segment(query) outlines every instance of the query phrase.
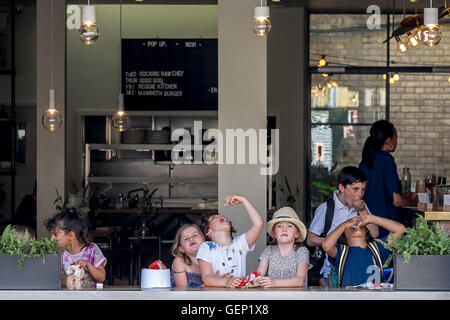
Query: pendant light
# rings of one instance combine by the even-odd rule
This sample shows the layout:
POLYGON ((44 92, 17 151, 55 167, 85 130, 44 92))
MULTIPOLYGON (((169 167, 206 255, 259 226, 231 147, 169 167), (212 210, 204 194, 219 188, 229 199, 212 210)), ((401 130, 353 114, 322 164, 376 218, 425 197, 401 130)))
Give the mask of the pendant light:
POLYGON ((414 34, 414 35, 410 32, 407 33, 408 37, 408 46, 412 47, 416 47, 419 43, 420 40, 419 39, 417 35, 418 34, 414 34))
POLYGON ((423 43, 429 47, 433 47, 438 44, 442 40, 442 35, 439 24, 438 19, 439 21, 439 12, 438 8, 432 8, 432 0, 430 0, 430 7, 424 9, 424 23, 425 27, 423 28, 422 33, 423 43))
POLYGON ((322 55, 318 62, 318 67, 324 67, 328 64, 327 63, 325 59, 325 55, 322 55))
POLYGON ((399 36, 396 36, 395 38, 397 42, 397 52, 400 54, 405 54, 408 50, 408 45, 404 42, 400 40, 399 36))
MULTIPOLYGON (((122 70, 119 77, 120 85, 120 92, 118 98, 118 111, 113 115, 112 120, 112 124, 115 129, 120 132, 126 131, 130 128, 131 124, 131 120, 129 116, 124 109, 124 96, 122 92, 122 84, 121 80, 122 74, 122 70)), ((122 0, 120 3, 120 66, 121 64, 121 52, 122 30, 122 0)))
POLYGON ((253 30, 257 36, 266 36, 271 29, 270 15, 270 11, 268 6, 263 6, 263 1, 261 0, 261 4, 259 7, 255 7, 254 10, 253 30))
POLYGON ((51 57, 50 61, 51 71, 51 81, 50 85, 51 89, 49 89, 49 107, 42 116, 42 123, 45 128, 50 131, 55 131, 61 126, 63 119, 59 111, 55 107, 55 91, 53 88, 53 63, 54 65, 53 56, 53 44, 54 40, 53 37, 54 31, 53 33, 54 26, 53 28, 54 12, 54 1, 52 0, 51 15, 51 51, 50 49, 51 57))
POLYGON ((79 37, 82 42, 87 45, 91 45, 95 43, 95 42, 99 37, 99 29, 96 23, 96 17, 95 6, 90 5, 90 0, 88 0, 88 5, 82 5, 82 18, 81 25, 79 31, 79 37))

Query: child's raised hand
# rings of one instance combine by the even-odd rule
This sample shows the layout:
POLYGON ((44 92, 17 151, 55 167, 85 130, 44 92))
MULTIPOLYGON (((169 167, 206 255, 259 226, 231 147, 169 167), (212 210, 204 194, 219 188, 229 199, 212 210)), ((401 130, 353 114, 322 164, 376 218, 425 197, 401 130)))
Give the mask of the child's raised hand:
POLYGON ((354 205, 356 210, 361 211, 365 210, 366 209, 365 202, 361 199, 359 200, 354 200, 354 205))
POLYGON ((232 194, 234 195, 230 195, 225 198, 225 206, 229 206, 239 204, 245 201, 246 199, 244 196, 236 194, 232 194))

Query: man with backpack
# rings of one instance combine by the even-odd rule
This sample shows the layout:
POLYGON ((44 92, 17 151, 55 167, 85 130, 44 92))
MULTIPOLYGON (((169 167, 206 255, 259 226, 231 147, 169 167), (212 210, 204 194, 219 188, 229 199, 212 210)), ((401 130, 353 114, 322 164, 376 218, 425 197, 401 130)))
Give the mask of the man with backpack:
MULTIPOLYGON (((315 214, 310 226, 306 242, 309 247, 318 247, 320 254, 317 267, 321 269, 319 274, 323 274, 320 284, 322 286, 328 286, 328 276, 330 272, 330 264, 325 254, 322 249, 322 242, 332 231, 342 223, 358 215, 362 217, 371 213, 362 199, 367 185, 367 179, 363 171, 356 167, 352 166, 342 168, 338 175, 338 190, 335 191, 332 198, 323 203, 316 209, 315 214)), ((378 235, 378 226, 370 223, 367 227, 372 237, 377 239, 378 235)))

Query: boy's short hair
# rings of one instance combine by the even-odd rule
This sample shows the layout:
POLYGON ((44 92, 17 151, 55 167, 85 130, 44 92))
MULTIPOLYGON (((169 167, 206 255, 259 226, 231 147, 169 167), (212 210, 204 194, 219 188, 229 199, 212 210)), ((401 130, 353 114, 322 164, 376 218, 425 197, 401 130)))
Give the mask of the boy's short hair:
POLYGON ((34 230, 27 226, 21 225, 13 225, 12 227, 11 225, 11 230, 14 230, 19 236, 20 237, 26 240, 35 240, 36 238, 36 233, 34 230))
POLYGON ((338 185, 342 184, 344 188, 345 186, 353 184, 359 182, 364 182, 368 181, 366 176, 362 170, 356 167, 352 166, 348 166, 341 169, 338 175, 338 185))

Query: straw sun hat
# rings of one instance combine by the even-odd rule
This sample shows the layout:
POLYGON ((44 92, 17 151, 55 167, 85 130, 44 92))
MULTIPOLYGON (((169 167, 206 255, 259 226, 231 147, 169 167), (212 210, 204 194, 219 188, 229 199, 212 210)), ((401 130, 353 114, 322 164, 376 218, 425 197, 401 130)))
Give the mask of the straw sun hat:
POLYGON ((273 214, 273 218, 267 223, 267 232, 272 235, 273 228, 276 223, 281 222, 289 222, 293 224, 297 227, 300 232, 300 237, 296 238, 296 242, 303 242, 305 239, 307 234, 307 230, 305 226, 296 213, 292 208, 288 207, 284 207, 279 209, 273 214))

